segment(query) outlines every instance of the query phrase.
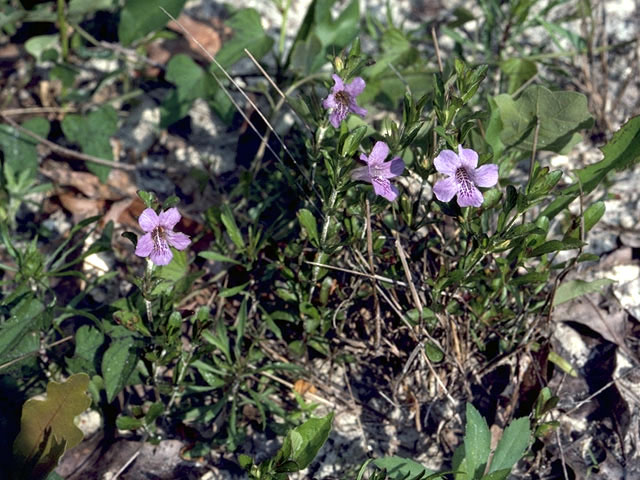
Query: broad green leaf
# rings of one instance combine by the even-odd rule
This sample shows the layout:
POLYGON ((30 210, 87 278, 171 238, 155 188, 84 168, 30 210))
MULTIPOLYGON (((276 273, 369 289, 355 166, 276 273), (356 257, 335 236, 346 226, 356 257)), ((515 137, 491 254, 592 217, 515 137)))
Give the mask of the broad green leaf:
POLYGON ((44 306, 38 299, 27 297, 19 302, 11 311, 11 317, 0 326, 0 363, 4 363, 27 353, 37 351, 40 345, 37 327, 40 317, 44 310, 44 306))
POLYGON ((163 28, 171 19, 159 8, 162 7, 174 17, 177 18, 187 0, 127 0, 120 14, 120 20, 118 24, 118 37, 121 43, 125 46, 153 31, 163 28))
POLYGON ((50 381, 47 386, 46 398, 42 400, 32 398, 26 401, 23 406, 21 420, 21 429, 13 444, 13 451, 22 478, 38 479, 45 478, 56 465, 62 454, 82 441, 83 437, 82 431, 74 425, 74 417, 85 411, 92 402, 86 393, 90 378, 85 374, 81 373, 70 376, 65 382, 61 383, 50 381))
POLYGON ((309 238, 314 246, 318 247, 320 242, 320 237, 319 237, 316 219, 312 213, 307 209, 303 208, 297 212, 298 219, 302 227, 307 234, 309 238))
MULTIPOLYGON (((273 39, 264 32, 261 21, 260 16, 256 10, 252 8, 244 8, 235 12, 224 24, 233 31, 231 38, 223 43, 222 47, 215 57, 218 63, 225 69, 229 67, 241 59, 247 57, 244 51, 245 47, 256 59, 260 59, 270 51, 273 44, 273 39)), ((210 67, 210 71, 218 74, 222 74, 214 63, 210 67)))
POLYGON ((553 305, 556 306, 586 294, 596 292, 600 292, 605 286, 615 283, 612 279, 602 278, 589 282, 578 279, 568 281, 563 283, 557 288, 553 302, 553 305))
POLYGON ((137 360, 134 348, 134 340, 130 337, 125 337, 114 341, 104 354, 102 362, 102 376, 104 380, 108 403, 112 402, 117 394, 127 385, 129 378, 135 369, 137 360))
POLYGON ((378 467, 387 471, 387 477, 391 480, 397 480, 412 479, 417 477, 420 475, 430 475, 435 473, 414 460, 397 456, 389 456, 373 460, 373 463, 378 467))
POLYGON ((37 62, 43 61, 43 53, 49 50, 59 48, 60 41, 60 36, 56 33, 51 35, 39 35, 30 37, 24 44, 25 50, 35 58, 37 62))
POLYGON ((519 418, 510 423, 504 431, 493 455, 490 466, 489 473, 501 471, 506 469, 508 473, 517 462, 521 458, 529 444, 531 435, 528 418, 519 418))
POLYGON ((418 56, 418 52, 409 39, 402 31, 395 28, 388 28, 383 34, 381 44, 384 53, 380 57, 376 59, 376 63, 368 69, 368 75, 372 78, 377 77, 388 69, 390 64, 396 67, 410 64, 416 61, 418 56))
POLYGON ((285 438, 281 451, 286 452, 290 452, 286 459, 295 462, 298 471, 306 468, 316 456, 322 446, 326 441, 330 432, 334 413, 330 413, 324 417, 320 418, 312 417, 299 426, 290 431, 285 438))
POLYGON ((244 240, 235 220, 234 214, 228 205, 224 204, 221 208, 221 219, 226 229, 227 233, 232 241, 239 250, 243 250, 245 247, 244 240))
POLYGON ((503 469, 501 470, 495 471, 481 477, 481 480, 505 480, 509 477, 510 469, 503 469))
POLYGON ((427 356, 432 362, 437 363, 441 362, 444 358, 444 354, 441 349, 431 342, 427 342, 425 345, 425 352, 427 356))
MULTIPOLYGON (((22 133, 18 132, 12 127, 8 125, 0 125, 0 148, 4 156, 5 169, 10 168, 16 174, 27 170, 29 178, 33 179, 35 178, 38 165, 37 141, 34 139, 22 133)), ((46 139, 50 129, 50 124, 45 118, 37 117, 23 122, 21 126, 46 139)))
POLYGON ((566 207, 582 193, 586 195, 593 191, 606 176, 610 172, 614 170, 622 170, 630 167, 640 160, 640 115, 632 118, 615 133, 612 138, 601 150, 604 155, 603 160, 587 166, 574 172, 578 177, 581 184, 575 183, 562 191, 562 196, 553 201, 541 214, 551 219, 566 207))
POLYGON ((98 350, 102 345, 104 341, 104 335, 97 329, 84 324, 76 331, 75 338, 75 352, 73 358, 67 359, 67 363, 72 371, 77 372, 83 371, 85 372, 96 373, 97 359, 96 359, 98 350))
POLYGON ((172 57, 167 66, 166 80, 176 85, 176 89, 173 89, 164 101, 162 105, 161 112, 162 116, 160 124, 160 128, 165 128, 186 116, 195 98, 206 98, 210 96, 216 88, 214 79, 204 70, 188 56, 184 54, 177 54, 172 57))
MULTIPOLYGON (((61 124, 64 135, 69 141, 80 145, 83 153, 106 160, 113 160, 113 152, 109 138, 116 133, 118 120, 117 113, 113 107, 105 105, 87 115, 67 114, 61 124)), ((87 162, 87 168, 99 178, 102 183, 106 183, 111 168, 104 165, 99 165, 92 162, 87 162)))
POLYGON ((467 403, 466 410, 466 417, 467 419, 464 440, 464 445, 467 473, 469 479, 475 478, 478 473, 483 474, 490 452, 490 447, 491 435, 485 419, 482 416, 470 403, 467 403))
POLYGON ((541 86, 531 86, 526 88, 520 97, 515 101, 509 94, 500 94, 493 99, 499 110, 502 127, 500 134, 500 140, 504 145, 528 151, 532 151, 535 133, 536 121, 540 123, 537 142, 537 149, 559 152, 574 145, 580 138, 578 131, 591 127, 593 120, 587 108, 587 99, 583 94, 569 91, 563 91, 553 92, 541 86))

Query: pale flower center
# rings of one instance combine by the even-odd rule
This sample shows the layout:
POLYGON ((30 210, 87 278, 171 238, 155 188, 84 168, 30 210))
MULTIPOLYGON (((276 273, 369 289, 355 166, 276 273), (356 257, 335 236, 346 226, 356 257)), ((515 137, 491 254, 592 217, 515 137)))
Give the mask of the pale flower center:
POLYGON ((467 171, 464 167, 458 167, 455 172, 455 179, 458 186, 458 191, 460 195, 466 196, 470 195, 472 191, 473 184, 467 171))
POLYGON ((166 241, 166 237, 165 230, 162 226, 158 226, 152 230, 152 237, 155 249, 162 249, 166 241))

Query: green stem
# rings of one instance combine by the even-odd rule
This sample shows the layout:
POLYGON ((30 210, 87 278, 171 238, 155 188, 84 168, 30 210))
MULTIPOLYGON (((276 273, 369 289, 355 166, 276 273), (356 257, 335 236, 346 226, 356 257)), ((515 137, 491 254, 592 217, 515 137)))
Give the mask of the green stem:
MULTIPOLYGON (((315 262, 318 263, 323 252, 327 237, 332 217, 331 213, 333 210, 337 199, 338 189, 334 188, 330 196, 325 213, 325 217, 321 233, 319 249, 316 255, 315 262)), ((320 268, 318 265, 314 265, 312 272, 312 279, 309 300, 311 300, 319 274, 320 268)))
POLYGON ((58 22, 60 33, 60 38, 62 50, 62 56, 64 61, 67 61, 68 57, 69 49, 69 45, 67 31, 67 25, 65 15, 65 0, 58 0, 57 5, 57 10, 58 22))

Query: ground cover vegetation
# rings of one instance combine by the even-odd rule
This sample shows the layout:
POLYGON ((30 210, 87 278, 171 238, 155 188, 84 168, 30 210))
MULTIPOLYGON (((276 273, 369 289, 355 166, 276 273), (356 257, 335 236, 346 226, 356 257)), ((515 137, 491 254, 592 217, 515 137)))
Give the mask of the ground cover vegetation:
MULTIPOLYGON (((20 69, 7 68, 0 95, 0 426, 0 465, 7 478, 58 479, 55 467, 84 437, 73 420, 89 408, 99 413, 104 447, 120 435, 156 445, 169 438, 183 439, 182 460, 206 462, 211 452, 223 452, 253 479, 287 479, 308 467, 329 438, 336 408, 360 408, 381 424, 393 408, 415 419, 415 427, 441 451, 439 471, 412 460, 419 452, 359 459, 358 466, 338 455, 341 479, 506 479, 515 470, 519 478, 575 478, 552 447, 559 441, 554 413, 559 398, 550 386, 552 376, 577 374, 551 343, 554 307, 583 294, 603 290, 607 281, 565 280, 581 264, 599 259, 586 251, 589 233, 604 214, 604 202, 590 194, 602 191, 614 172, 633 167, 640 155, 640 116, 627 119, 617 131, 607 131, 569 80, 573 57, 593 53, 593 45, 567 26, 574 20, 592 21, 595 14, 590 1, 482 0, 472 11, 461 7, 410 29, 389 14, 383 20, 362 9, 359 1, 312 0, 296 32, 287 30, 291 0, 274 0, 284 23, 277 37, 264 30, 256 10, 228 5, 218 27, 221 44, 205 49, 206 36, 182 14, 185 0, 0 1, 1 43, 20 45, 20 69), (166 135, 188 138, 193 104, 202 100, 221 127, 219 135, 238 138, 227 155, 236 162, 233 170, 219 175, 210 163, 170 163, 166 135), (114 148, 113 138, 150 90, 159 113, 154 125, 157 139, 136 155, 114 148), (602 160, 573 170, 551 168, 548 154, 567 154, 597 132, 602 160), (430 409, 457 422, 447 443, 428 422, 430 409), (267 451, 246 448, 256 433, 277 439, 279 449, 267 451), (154 55, 154 44, 183 40, 182 48, 167 47, 165 57, 154 55), (61 210, 74 221, 67 229, 52 221, 61 210), (347 372, 338 385, 329 381, 333 368, 347 372), (173 187, 154 191, 145 177, 173 187)), ((606 46, 611 55, 630 44, 606 46)))

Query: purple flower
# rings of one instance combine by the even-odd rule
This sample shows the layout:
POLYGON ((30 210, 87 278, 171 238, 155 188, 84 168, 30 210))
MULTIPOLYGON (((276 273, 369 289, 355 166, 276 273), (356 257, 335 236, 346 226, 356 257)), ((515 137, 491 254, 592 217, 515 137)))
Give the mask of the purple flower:
POLYGON ((457 201, 460 207, 465 207, 469 206, 480 207, 483 202, 483 194, 475 187, 492 187, 498 182, 498 166, 494 164, 487 164, 477 168, 478 155, 473 149, 466 149, 459 145, 457 154, 451 150, 442 150, 434 160, 434 164, 437 171, 449 176, 447 178, 440 180, 434 185, 433 190, 437 199, 443 202, 449 202, 457 193, 457 201))
POLYGON ((360 77, 354 78, 352 82, 346 85, 344 84, 342 79, 337 75, 333 73, 332 77, 335 82, 328 97, 322 101, 324 109, 332 109, 330 116, 330 122, 335 128, 339 128, 340 123, 345 119, 349 112, 352 112, 363 117, 367 114, 367 110, 356 105, 356 97, 365 89, 365 81, 360 77))
POLYGON ((382 196, 390 201, 394 201, 397 197, 399 193, 398 189, 390 183, 389 179, 401 175, 404 169, 405 165, 402 159, 397 156, 388 162, 383 162, 389 153, 389 148, 385 142, 379 141, 375 143, 369 157, 361 153, 360 159, 365 162, 368 166, 359 167, 353 170, 350 177, 355 180, 368 182, 372 184, 376 194, 382 196))
POLYGON ((174 256, 169 247, 169 245, 179 250, 184 250, 191 242, 188 236, 182 233, 172 231, 181 218, 177 208, 173 207, 157 215, 153 209, 148 208, 143 211, 139 218, 139 225, 145 233, 138 241, 135 254, 141 257, 150 257, 151 261, 157 265, 168 265, 174 256))

